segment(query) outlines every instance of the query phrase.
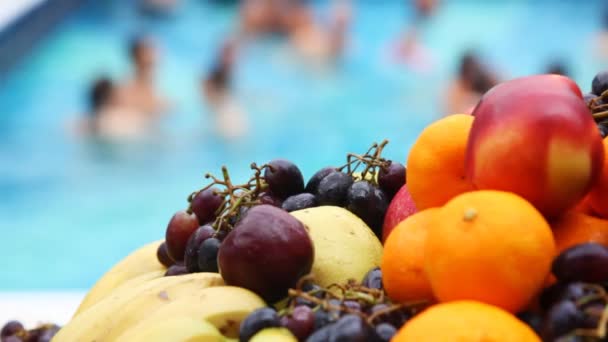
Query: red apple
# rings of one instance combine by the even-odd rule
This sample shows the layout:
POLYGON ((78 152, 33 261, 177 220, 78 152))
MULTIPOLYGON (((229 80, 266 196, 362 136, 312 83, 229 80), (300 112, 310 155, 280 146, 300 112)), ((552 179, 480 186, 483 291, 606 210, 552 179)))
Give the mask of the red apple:
POLYGON ((555 217, 578 203, 585 195, 598 177, 603 163, 603 148, 600 134, 576 84, 567 77, 555 75, 539 75, 515 79, 495 86, 483 96, 473 113, 475 118, 469 137, 465 161, 465 173, 477 189, 492 189, 513 192, 525 198, 547 217, 555 217))
POLYGON ((403 185, 393 198, 388 207, 384 219, 382 234, 383 243, 390 233, 401 221, 414 214, 418 211, 412 198, 407 188, 407 185, 403 185))

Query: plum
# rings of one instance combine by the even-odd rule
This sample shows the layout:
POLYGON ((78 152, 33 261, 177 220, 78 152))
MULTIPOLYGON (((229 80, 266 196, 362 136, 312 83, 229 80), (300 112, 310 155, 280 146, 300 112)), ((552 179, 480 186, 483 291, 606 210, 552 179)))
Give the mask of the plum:
POLYGON ((220 273, 227 284, 246 288, 256 293, 268 302, 275 302, 285 297, 289 288, 295 286, 299 278, 310 272, 314 258, 314 248, 311 240, 303 224, 284 210, 268 205, 259 205, 250 209, 245 217, 241 219, 230 234, 224 239, 219 250, 218 258, 220 273))

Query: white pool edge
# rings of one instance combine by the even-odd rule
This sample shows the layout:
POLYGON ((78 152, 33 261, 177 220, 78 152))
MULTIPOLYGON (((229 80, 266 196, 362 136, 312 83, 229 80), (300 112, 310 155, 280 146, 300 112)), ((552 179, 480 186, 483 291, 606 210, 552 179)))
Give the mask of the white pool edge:
POLYGON ((68 322, 77 308, 87 291, 73 290, 75 291, 6 291, 0 292, 0 326, 6 322, 15 319, 20 321, 28 328, 33 327, 41 323, 54 323, 62 325, 68 322))

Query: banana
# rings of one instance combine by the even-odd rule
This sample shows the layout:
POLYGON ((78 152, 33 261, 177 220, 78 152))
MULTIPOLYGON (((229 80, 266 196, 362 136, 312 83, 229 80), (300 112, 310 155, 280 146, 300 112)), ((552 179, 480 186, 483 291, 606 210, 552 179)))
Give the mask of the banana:
POLYGON ((154 320, 148 319, 137 325, 137 329, 131 329, 117 339, 116 342, 165 342, 169 341, 180 342, 224 342, 225 339, 215 327, 207 321, 193 318, 188 316, 176 316, 174 317, 163 317, 159 320, 154 320))
POLYGON ((120 323, 129 326, 134 324, 143 317, 161 307, 169 304, 182 297, 194 296, 204 288, 225 285, 220 275, 215 273, 195 273, 185 275, 159 278, 145 282, 134 288, 123 288, 119 291, 115 291, 102 300, 76 316, 57 333, 52 342, 93 342, 109 341, 108 336, 113 335, 115 326, 120 323))
POLYGON ((208 288, 185 295, 151 313, 140 310, 132 312, 128 321, 120 321, 108 336, 108 340, 113 341, 115 336, 120 336, 116 341, 129 341, 123 336, 130 336, 133 331, 145 330, 145 326, 150 326, 150 321, 159 322, 177 316, 184 316, 203 321, 207 321, 217 328, 224 336, 231 338, 238 338, 240 323, 253 311, 266 305, 262 299, 251 291, 239 287, 229 286, 220 286, 208 288), (135 326, 130 323, 140 321, 135 326), (121 335, 117 334, 121 331, 125 332, 121 335))
POLYGON ((162 271, 167 269, 157 260, 156 254, 158 247, 163 241, 156 241, 143 246, 130 254, 115 265, 98 280, 85 297, 81 303, 74 316, 79 314, 108 295, 113 290, 118 287, 123 283, 142 274, 154 271, 162 271))
MULTIPOLYGON (((123 282, 109 293, 106 296, 114 292, 121 292, 126 291, 123 289, 130 289, 135 288, 142 284, 151 280, 163 277, 166 272, 165 270, 157 270, 148 272, 127 280, 123 282)), ((78 310, 74 315, 75 316, 87 310, 89 307, 94 305, 96 303, 92 303, 89 305, 81 305, 78 310)), ((104 299, 101 297, 100 301, 104 299)))

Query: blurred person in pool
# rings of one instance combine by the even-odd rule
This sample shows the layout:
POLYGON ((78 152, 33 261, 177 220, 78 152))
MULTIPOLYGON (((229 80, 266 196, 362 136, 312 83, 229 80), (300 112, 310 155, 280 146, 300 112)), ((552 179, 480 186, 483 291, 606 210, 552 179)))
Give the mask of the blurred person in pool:
POLYGON ((324 26, 315 21, 312 8, 307 0, 299 0, 294 2, 289 11, 289 14, 286 19, 286 25, 289 31, 289 37, 290 41, 296 50, 304 57, 313 61, 318 61, 322 62, 334 60, 342 54, 347 36, 352 14, 352 10, 349 2, 345 0, 341 1, 336 1, 332 13, 332 17, 329 24, 324 26))
POLYGON ((466 52, 461 58, 456 78, 452 81, 447 90, 445 107, 446 114, 467 113, 471 113, 483 94, 498 83, 497 77, 481 62, 478 56, 471 52, 466 52))
POLYGON ((407 27, 403 36, 397 45, 396 55, 397 59, 404 62, 409 66, 414 69, 422 71, 430 69, 432 64, 432 54, 424 46, 420 41, 419 35, 438 8, 438 0, 409 0, 406 2, 414 4, 414 17, 412 23, 407 27))
POLYGON ((120 93, 112 80, 107 77, 102 77, 93 82, 88 94, 89 110, 87 115, 79 124, 77 129, 80 134, 112 139, 128 139, 140 137, 144 135, 149 127, 147 125, 147 121, 143 115, 128 108, 123 105, 121 100, 120 93))
POLYGON ((601 27, 599 32, 596 38, 595 47, 596 51, 595 52, 598 58, 603 60, 608 59, 608 5, 604 5, 601 14, 600 23, 601 27))
POLYGON ((290 6, 291 0, 242 0, 240 7, 240 16, 241 34, 245 36, 269 35, 283 35, 287 33, 284 21, 284 17, 290 6))
POLYGON ((236 42, 233 40, 228 40, 222 47, 208 74, 204 80, 202 86, 202 90, 203 96, 214 115, 216 130, 222 137, 229 139, 234 139, 245 135, 248 129, 248 119, 241 106, 239 105, 232 92, 232 87, 236 50, 236 42))
POLYGON ((129 53, 133 67, 134 72, 131 80, 122 85, 119 90, 125 106, 135 111, 146 114, 152 119, 168 109, 168 103, 164 97, 158 93, 155 84, 155 73, 157 58, 157 50, 152 40, 148 37, 137 37, 131 41, 129 48, 129 53))

